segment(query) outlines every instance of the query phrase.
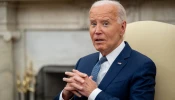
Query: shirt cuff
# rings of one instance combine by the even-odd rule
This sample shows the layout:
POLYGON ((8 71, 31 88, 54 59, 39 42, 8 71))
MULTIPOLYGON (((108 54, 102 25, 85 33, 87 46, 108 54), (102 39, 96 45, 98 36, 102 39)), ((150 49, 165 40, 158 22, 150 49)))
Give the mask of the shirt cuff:
POLYGON ((62 96, 62 93, 63 91, 60 93, 59 100, 64 100, 62 96))
MULTIPOLYGON (((59 100, 64 100, 62 96, 62 92, 64 91, 61 91, 59 98, 59 100)), ((71 99, 68 100, 72 100, 74 96, 73 95, 71 99)))
POLYGON ((99 88, 95 88, 97 89, 93 90, 91 94, 89 95, 88 100, 95 100, 96 96, 103 90, 100 90, 99 88))

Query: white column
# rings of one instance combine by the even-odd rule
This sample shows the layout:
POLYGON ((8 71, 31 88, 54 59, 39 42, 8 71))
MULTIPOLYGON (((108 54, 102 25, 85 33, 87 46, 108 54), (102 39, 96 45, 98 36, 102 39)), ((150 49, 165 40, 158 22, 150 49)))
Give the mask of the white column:
POLYGON ((14 73, 15 71, 13 67, 13 59, 12 46, 13 48, 12 39, 12 33, 16 31, 15 24, 16 24, 15 18, 16 20, 15 12, 16 14, 15 9, 16 11, 14 4, 10 4, 7 2, 0 2, 0 85, 0 100, 15 100, 15 88, 14 84, 15 80, 15 73, 14 73))

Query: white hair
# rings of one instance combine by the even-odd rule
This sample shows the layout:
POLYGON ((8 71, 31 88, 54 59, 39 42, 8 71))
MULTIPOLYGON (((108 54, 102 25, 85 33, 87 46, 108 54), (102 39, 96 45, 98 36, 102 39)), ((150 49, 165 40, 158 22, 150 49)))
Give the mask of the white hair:
POLYGON ((93 4, 91 7, 91 8, 97 6, 99 6, 107 4, 112 4, 116 6, 117 7, 116 11, 117 9, 117 16, 118 14, 117 18, 118 16, 117 20, 118 18, 117 22, 120 24, 124 21, 126 21, 126 12, 124 8, 118 1, 108 0, 99 0, 101 1, 97 1, 94 3, 93 4))

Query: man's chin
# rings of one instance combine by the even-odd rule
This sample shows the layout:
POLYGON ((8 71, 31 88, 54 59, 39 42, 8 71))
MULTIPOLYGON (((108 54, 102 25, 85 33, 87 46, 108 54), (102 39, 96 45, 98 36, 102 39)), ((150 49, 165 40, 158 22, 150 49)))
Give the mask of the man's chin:
POLYGON ((100 47, 96 47, 96 50, 100 52, 104 51, 104 48, 100 47))

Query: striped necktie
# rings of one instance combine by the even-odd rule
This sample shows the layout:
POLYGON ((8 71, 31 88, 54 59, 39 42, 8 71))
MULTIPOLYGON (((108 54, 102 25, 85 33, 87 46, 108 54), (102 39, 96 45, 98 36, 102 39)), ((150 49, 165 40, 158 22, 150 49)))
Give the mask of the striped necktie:
POLYGON ((93 80, 96 82, 97 81, 97 77, 100 70, 101 64, 103 64, 106 60, 107 62, 107 58, 106 57, 102 57, 97 63, 94 67, 91 73, 91 76, 93 76, 93 80))

